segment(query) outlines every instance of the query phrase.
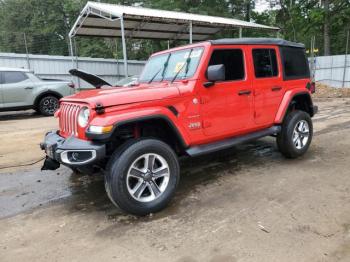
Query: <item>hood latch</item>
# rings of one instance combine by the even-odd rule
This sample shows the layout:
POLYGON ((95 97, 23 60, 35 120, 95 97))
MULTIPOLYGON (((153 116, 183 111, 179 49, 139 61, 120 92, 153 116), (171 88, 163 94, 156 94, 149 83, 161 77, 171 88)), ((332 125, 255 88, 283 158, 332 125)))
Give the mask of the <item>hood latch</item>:
POLYGON ((105 113, 105 109, 102 103, 96 103, 96 105, 95 109, 97 114, 101 114, 105 113))

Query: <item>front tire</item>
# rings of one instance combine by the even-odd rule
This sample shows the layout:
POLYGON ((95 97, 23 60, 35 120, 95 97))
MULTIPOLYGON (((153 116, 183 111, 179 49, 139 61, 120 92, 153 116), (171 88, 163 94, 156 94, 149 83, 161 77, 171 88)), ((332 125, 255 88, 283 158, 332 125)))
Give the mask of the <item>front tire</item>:
POLYGON ((134 215, 142 216, 160 211, 167 206, 174 194, 180 178, 180 170, 178 160, 174 151, 165 143, 161 141, 153 139, 144 139, 128 142, 113 154, 108 163, 105 178, 105 185, 107 194, 112 202, 123 210, 134 215))
POLYGON ((59 100, 57 97, 50 95, 46 96, 44 96, 40 101, 38 106, 38 110, 40 113, 41 114, 45 116, 53 116, 55 112, 59 107, 59 100))
POLYGON ((313 134, 313 126, 312 121, 309 114, 303 111, 297 110, 289 113, 285 118, 282 125, 282 129, 277 138, 277 144, 280 151, 285 157, 290 158, 296 158, 303 155, 308 149, 312 140, 313 134))

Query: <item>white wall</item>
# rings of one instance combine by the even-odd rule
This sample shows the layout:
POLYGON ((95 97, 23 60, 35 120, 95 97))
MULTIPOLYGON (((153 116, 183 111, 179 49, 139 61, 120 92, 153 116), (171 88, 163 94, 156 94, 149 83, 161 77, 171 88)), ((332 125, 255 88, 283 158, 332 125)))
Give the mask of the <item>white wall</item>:
POLYGON ((343 87, 343 77, 344 79, 344 87, 350 88, 350 55, 347 55, 346 64, 345 61, 345 55, 338 55, 334 56, 329 56, 315 57, 315 80, 333 87, 343 87), (345 79, 344 76, 344 68, 346 68, 345 71, 345 79))
MULTIPOLYGON (((77 86, 79 84, 76 78, 72 78, 68 72, 70 69, 75 68, 75 61, 73 66, 71 57, 63 56, 35 55, 29 55, 29 60, 30 68, 34 73, 43 78, 47 78, 69 80, 73 80, 77 86)), ((104 78, 107 82, 114 83, 119 79, 124 77, 124 68, 122 60, 108 59, 96 58, 78 57, 78 68, 104 78)), ((24 54, 4 53, 0 53, 0 67, 27 68, 27 56, 24 54)), ((139 75, 144 67, 145 61, 128 60, 128 71, 129 75, 139 75)), ((80 87, 90 87, 90 85, 83 81, 80 81, 80 87)))
MULTIPOLYGON (((30 69, 35 72, 38 76, 45 78, 52 78, 57 79, 72 80, 72 79, 68 72, 70 68, 74 68, 71 57, 61 56, 35 55, 29 55, 30 69)), ((315 80, 322 83, 335 87, 342 87, 345 61, 345 55, 338 55, 336 56, 329 56, 315 57, 315 80)), ((124 76, 124 69, 122 60, 96 58, 78 57, 78 68, 100 76, 112 84, 124 76)), ((25 54, 0 53, 0 67, 18 67, 27 68, 27 58, 25 54)), ((144 67, 145 61, 128 60, 129 70, 129 75, 139 75, 144 67)), ((347 56, 346 72, 344 86, 350 88, 350 55, 347 56)), ((83 81, 79 82, 81 87, 90 87, 90 85, 83 81)), ((73 78, 73 80, 77 85, 79 84, 76 78, 73 78)))

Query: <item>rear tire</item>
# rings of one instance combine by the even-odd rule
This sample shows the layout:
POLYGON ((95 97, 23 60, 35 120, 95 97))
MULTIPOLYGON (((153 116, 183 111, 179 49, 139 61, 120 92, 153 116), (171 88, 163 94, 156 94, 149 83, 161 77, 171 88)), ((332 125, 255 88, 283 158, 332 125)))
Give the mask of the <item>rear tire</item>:
POLYGON ((123 210, 134 215, 142 216, 160 211, 168 205, 174 194, 180 178, 180 170, 178 160, 176 155, 169 145, 161 141, 154 139, 143 139, 129 141, 114 152, 107 165, 105 177, 105 185, 107 194, 112 202, 123 210))
POLYGON ((41 114, 45 116, 53 116, 55 112, 59 107, 59 99, 56 97, 51 95, 47 95, 42 98, 41 99, 38 106, 38 110, 40 113, 41 114))
POLYGON ((308 149, 312 140, 313 132, 313 126, 312 121, 309 114, 303 111, 298 110, 288 113, 283 122, 281 131, 277 137, 277 143, 279 151, 287 158, 296 158, 303 155, 308 149))

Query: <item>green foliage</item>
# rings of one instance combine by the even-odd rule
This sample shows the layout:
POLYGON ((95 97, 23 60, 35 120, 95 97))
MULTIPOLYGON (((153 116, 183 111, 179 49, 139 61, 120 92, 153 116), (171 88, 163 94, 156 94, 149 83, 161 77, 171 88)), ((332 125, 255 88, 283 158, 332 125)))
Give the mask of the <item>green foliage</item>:
POLYGON ((2 0, 0 3, 0 32, 1 38, 0 45, 1 51, 10 51, 25 52, 24 37, 25 33, 29 51, 33 53, 50 54, 57 54, 68 55, 68 45, 67 36, 73 20, 81 6, 78 0, 63 0, 59 1, 53 0, 40 1, 36 0, 2 0))
MULTIPOLYGON (((124 0, 105 0, 101 2, 115 3, 127 5, 137 5, 146 7, 234 18, 281 27, 280 37, 294 41, 302 42, 310 46, 311 37, 315 36, 316 44, 320 55, 323 51, 325 39, 324 28, 326 17, 329 17, 330 47, 332 54, 344 53, 346 34, 350 24, 350 0, 327 0, 330 4, 327 11, 324 4, 325 0, 298 0, 268 1, 277 4, 272 8, 260 13, 254 11, 255 1, 247 0, 142 0, 138 1, 124 0)), ((0 0, 0 52, 9 52, 26 53, 24 38, 26 38, 28 53, 44 54, 69 55, 69 47, 68 33, 87 0, 0 0)), ((81 38, 76 39, 75 45, 79 55, 94 57, 109 57, 122 58, 121 39, 81 38)), ((146 59, 151 53, 168 48, 168 41, 140 40, 128 39, 128 55, 130 59, 146 59)), ((243 29, 243 35, 252 37, 267 36, 275 37, 275 33, 271 33, 264 31, 243 29)), ((214 37, 238 37, 238 30, 225 30, 214 37)), ((169 41, 170 47, 186 43, 182 41, 169 41)))
POLYGON ((279 9, 275 11, 276 15, 276 19, 275 23, 281 28, 281 35, 286 39, 301 42, 306 44, 306 46, 310 47, 311 38, 315 36, 315 48, 318 49, 318 55, 322 55, 324 52, 325 34, 324 30, 327 13, 329 18, 328 25, 329 25, 330 43, 330 48, 331 54, 344 54, 346 43, 346 33, 350 28, 350 0, 328 0, 329 4, 329 10, 325 9, 324 1, 314 0, 309 1, 301 0, 287 0, 282 2, 279 9))

